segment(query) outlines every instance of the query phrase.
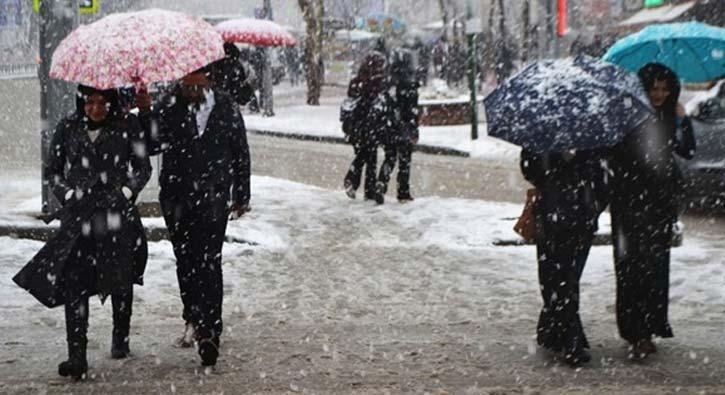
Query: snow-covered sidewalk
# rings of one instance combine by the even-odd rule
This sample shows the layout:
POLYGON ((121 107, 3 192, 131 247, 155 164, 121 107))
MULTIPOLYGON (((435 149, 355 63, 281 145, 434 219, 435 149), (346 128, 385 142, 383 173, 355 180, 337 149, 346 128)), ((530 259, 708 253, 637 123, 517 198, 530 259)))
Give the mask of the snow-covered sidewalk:
MULTIPOLYGON (((627 364, 622 341, 617 338, 614 314, 614 277, 611 247, 594 247, 582 280, 582 317, 595 350, 592 366, 578 371, 552 365, 551 359, 537 350, 532 338, 540 304, 534 247, 496 247, 494 240, 513 236, 510 226, 521 209, 520 205, 461 199, 421 198, 407 204, 390 203, 382 206, 346 198, 343 193, 266 177, 252 177, 252 212, 229 225, 229 232, 256 243, 252 245, 229 243, 224 245, 225 331, 219 373, 208 377, 190 375, 199 365, 193 352, 171 348, 172 339, 182 327, 172 248, 167 241, 151 243, 145 286, 136 288, 131 344, 133 357, 121 362, 109 360, 110 308, 92 301, 90 347, 91 378, 88 390, 146 392, 273 392, 428 391, 436 389, 459 393, 489 386, 540 388, 594 386, 723 385, 725 341, 722 336, 725 308, 723 238, 686 237, 684 246, 673 250, 670 317, 677 337, 666 341, 648 366, 627 364), (671 372, 665 377, 652 371, 671 372)), ((58 392, 81 391, 55 376, 55 367, 65 353, 62 309, 46 310, 10 280, 43 243, 0 236, 0 363, 0 392, 58 392)), ((37 197, 25 199, 22 181, 7 186, 16 198, 0 194, 4 221, 36 205, 37 197)))
MULTIPOLYGON (((265 117, 254 114, 245 114, 245 120, 248 130, 272 132, 281 134, 319 137, 344 138, 339 119, 339 108, 343 98, 327 100, 319 106, 295 105, 275 108, 275 117, 265 117)), ((496 160, 517 160, 520 151, 518 147, 486 135, 486 124, 482 122, 479 126, 479 137, 476 141, 471 140, 471 125, 445 126, 424 126, 420 128, 420 135, 419 144, 431 147, 438 147, 450 149, 466 153, 473 157, 496 160)))

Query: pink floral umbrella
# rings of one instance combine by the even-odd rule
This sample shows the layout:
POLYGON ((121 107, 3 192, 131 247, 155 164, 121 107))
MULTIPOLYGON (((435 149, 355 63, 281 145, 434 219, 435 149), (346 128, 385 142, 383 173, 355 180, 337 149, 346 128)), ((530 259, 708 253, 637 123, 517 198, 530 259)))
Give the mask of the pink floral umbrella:
POLYGON ((257 46, 286 46, 291 47, 296 45, 296 40, 285 28, 278 24, 268 20, 245 18, 239 18, 225 21, 218 24, 215 27, 221 34, 226 42, 248 43, 257 46))
POLYGON ((122 87, 134 84, 138 87, 155 82, 176 80, 193 71, 224 57, 223 42, 220 34, 210 25, 200 19, 181 13, 155 9, 136 12, 111 14, 91 24, 78 27, 61 42, 53 55, 50 73, 51 77, 103 89, 122 87))

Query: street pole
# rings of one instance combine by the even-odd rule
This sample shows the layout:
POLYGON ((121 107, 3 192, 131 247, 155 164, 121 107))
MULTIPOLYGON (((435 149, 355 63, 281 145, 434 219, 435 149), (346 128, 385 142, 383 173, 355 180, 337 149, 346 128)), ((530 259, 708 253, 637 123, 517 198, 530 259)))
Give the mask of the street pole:
POLYGON ((53 53, 59 44, 79 23, 79 5, 78 0, 57 0, 55 1, 41 1, 39 11, 40 20, 39 35, 39 48, 40 64, 38 70, 40 86, 41 151, 42 207, 42 212, 46 214, 52 213, 60 209, 60 204, 51 193, 49 183, 49 172, 47 166, 49 158, 50 141, 56 125, 75 105, 73 84, 57 80, 51 80, 49 76, 53 53))
MULTIPOLYGON (((267 116, 269 117, 274 116, 273 105, 273 84, 272 77, 271 48, 268 47, 263 49, 264 55, 264 65, 262 73, 262 90, 261 94, 263 98, 262 102, 263 110, 263 116, 267 116)), ((272 20, 272 9, 271 0, 264 0, 263 7, 263 19, 272 20)))
MULTIPOLYGON (((478 119, 477 96, 476 78, 477 72, 477 63, 476 32, 463 32, 467 35, 468 47, 468 72, 470 95, 471 117, 471 140, 478 140, 478 119)), ((466 15, 467 22, 472 18, 473 12, 473 8, 470 0, 467 2, 466 15)), ((470 30, 474 27, 467 24, 466 25, 470 30)))
POLYGON ((468 72, 470 95, 471 117, 471 140, 478 140, 478 118, 477 99, 476 76, 477 67, 476 66, 476 33, 467 34, 468 42, 468 64, 469 74, 468 72))

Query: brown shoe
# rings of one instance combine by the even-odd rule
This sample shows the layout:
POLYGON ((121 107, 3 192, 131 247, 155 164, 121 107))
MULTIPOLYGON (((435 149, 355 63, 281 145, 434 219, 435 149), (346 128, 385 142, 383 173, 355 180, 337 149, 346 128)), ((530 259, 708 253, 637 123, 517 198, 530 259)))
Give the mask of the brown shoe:
POLYGON ((182 348, 190 348, 194 346, 194 342, 196 335, 193 325, 192 326, 188 321, 185 326, 185 330, 183 335, 175 341, 175 346, 182 348))
POLYGON ((651 354, 655 353, 657 351, 656 347, 649 338, 641 339, 631 344, 629 351, 629 359, 641 361, 651 354))

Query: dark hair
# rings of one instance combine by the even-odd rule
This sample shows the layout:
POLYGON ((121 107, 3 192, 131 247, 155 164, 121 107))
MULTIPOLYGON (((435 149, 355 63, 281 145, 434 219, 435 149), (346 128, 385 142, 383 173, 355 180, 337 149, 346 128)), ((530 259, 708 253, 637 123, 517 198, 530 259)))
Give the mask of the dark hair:
POLYGON ((661 107, 657 109, 658 115, 675 118, 676 109, 681 89, 680 83, 676 74, 669 68, 659 63, 648 63, 639 70, 638 75, 646 91, 649 92, 654 86, 656 81, 665 81, 669 88, 670 94, 661 107))

